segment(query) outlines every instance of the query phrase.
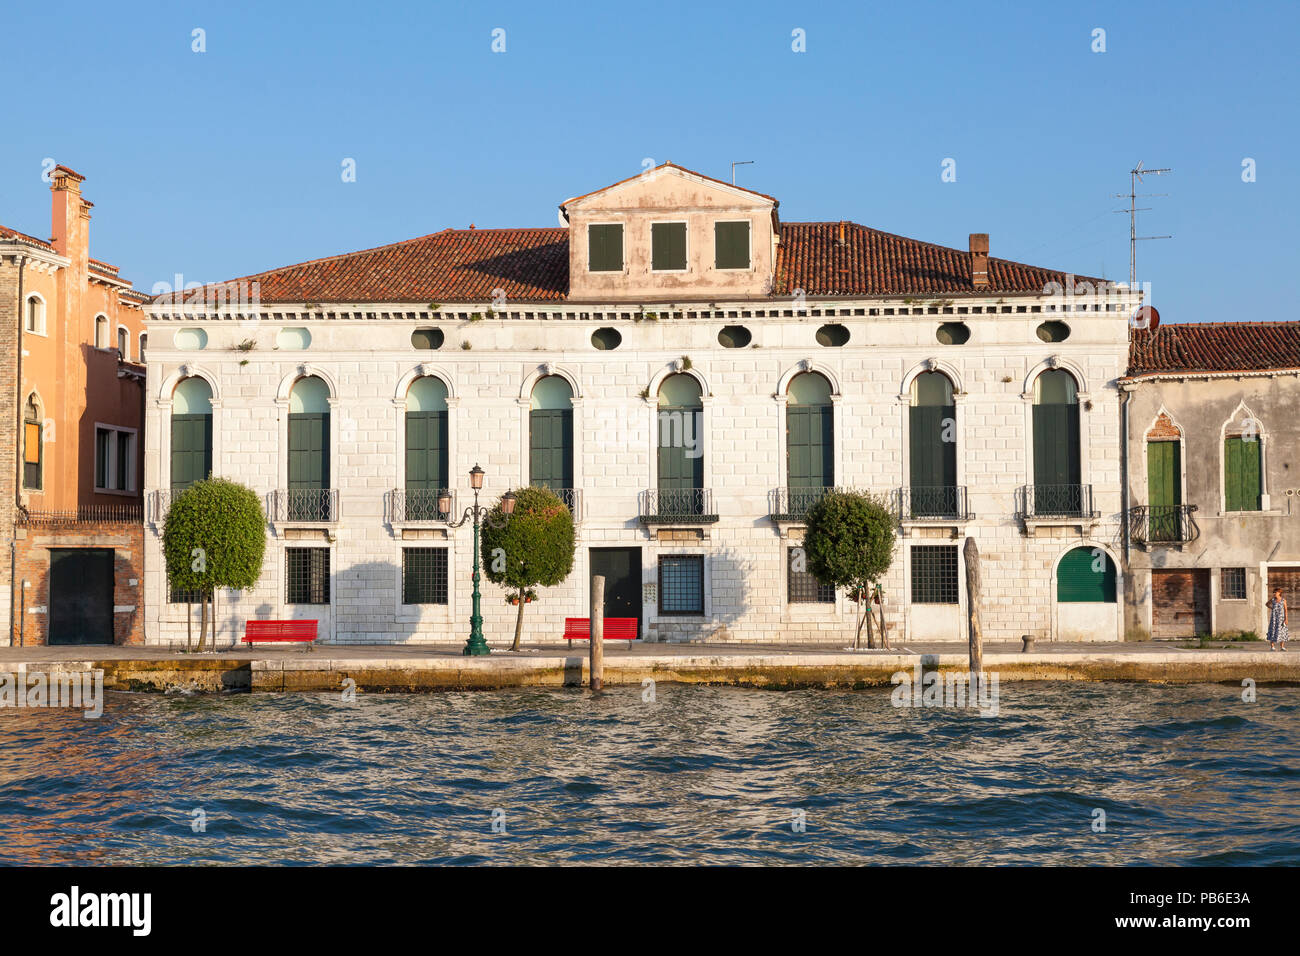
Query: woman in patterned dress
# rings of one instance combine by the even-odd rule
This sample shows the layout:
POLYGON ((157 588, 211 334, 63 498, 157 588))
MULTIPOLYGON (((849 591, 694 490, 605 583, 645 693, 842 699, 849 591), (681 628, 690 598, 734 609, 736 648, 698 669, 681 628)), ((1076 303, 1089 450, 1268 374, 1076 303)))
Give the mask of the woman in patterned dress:
POLYGON ((1269 602, 1270 614, 1267 636, 1270 646, 1270 650, 1277 650, 1279 643, 1282 651, 1287 651, 1286 642, 1288 638, 1288 619, 1286 602, 1282 594, 1282 588, 1278 587, 1273 590, 1273 599, 1269 602))

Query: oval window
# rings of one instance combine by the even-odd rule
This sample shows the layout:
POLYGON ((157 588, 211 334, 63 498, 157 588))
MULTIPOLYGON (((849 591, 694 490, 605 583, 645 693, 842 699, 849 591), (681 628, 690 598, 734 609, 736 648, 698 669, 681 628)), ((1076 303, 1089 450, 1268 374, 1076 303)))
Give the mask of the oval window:
POLYGON ((963 345, 969 340, 971 332, 968 326, 961 322, 947 322, 940 325, 936 332, 936 338, 939 343, 947 345, 963 345))
POLYGON ((611 327, 602 327, 592 333, 591 340, 593 347, 599 350, 614 350, 621 344, 622 338, 621 333, 611 327))
POLYGON ((849 341, 850 335, 849 331, 845 326, 837 324, 827 324, 819 328, 816 334, 816 339, 819 344, 825 347, 842 347, 849 341))
POLYGON ((181 350, 197 350, 205 348, 208 340, 206 331, 200 328, 180 329, 175 336, 176 347, 181 350))
POLYGON ((720 330, 717 337, 719 343, 725 348, 742 348, 748 346, 752 340, 752 334, 746 327, 738 325, 729 325, 720 330))
POLYGON ((300 327, 292 327, 279 330, 276 337, 276 348, 286 350, 301 350, 309 347, 312 339, 311 334, 308 329, 300 327))
POLYGON ((1044 322, 1037 327, 1036 333, 1040 340, 1051 343, 1063 341, 1069 337, 1071 330, 1066 323, 1052 320, 1044 322))
POLYGON ((433 350, 438 349, 443 345, 445 336, 442 330, 437 328, 421 328, 413 331, 411 335, 411 343, 414 348, 418 349, 433 350))

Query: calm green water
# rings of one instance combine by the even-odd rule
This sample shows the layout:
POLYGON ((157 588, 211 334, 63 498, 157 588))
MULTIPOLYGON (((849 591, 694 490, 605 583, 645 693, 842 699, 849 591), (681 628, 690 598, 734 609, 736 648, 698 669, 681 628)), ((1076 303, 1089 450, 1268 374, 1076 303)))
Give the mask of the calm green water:
POLYGON ((622 863, 1079 863, 1300 864, 1300 687, 1261 687, 1257 704, 1242 703, 1237 687, 1046 684, 1002 685, 1000 717, 984 720, 969 711, 895 709, 887 691, 786 693, 665 685, 646 703, 639 688, 616 688, 597 698, 578 690, 364 696, 349 706, 336 695, 170 696, 111 694, 100 721, 61 711, 0 711, 0 863, 162 864, 622 863), (195 809, 206 814, 206 832, 192 832, 195 809), (794 810, 804 811, 806 832, 792 832, 794 810), (1106 812, 1106 832, 1093 832, 1096 809, 1106 812))

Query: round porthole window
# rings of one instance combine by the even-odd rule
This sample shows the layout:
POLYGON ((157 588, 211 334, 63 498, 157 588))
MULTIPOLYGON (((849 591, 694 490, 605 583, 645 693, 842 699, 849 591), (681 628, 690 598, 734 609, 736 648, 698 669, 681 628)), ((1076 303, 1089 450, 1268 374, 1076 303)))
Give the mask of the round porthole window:
POLYGON ((302 327, 291 327, 279 330, 276 337, 276 348, 283 350, 302 350, 309 347, 312 339, 310 331, 302 327))
POLYGON ((621 333, 611 327, 602 327, 592 333, 591 340, 593 347, 599 350, 614 350, 621 344, 622 338, 621 333))
POLYGON ((752 334, 746 327, 738 325, 729 325, 721 329, 717 337, 719 343, 725 348, 742 348, 748 346, 752 340, 752 334))
POLYGON ((208 337, 206 331, 200 328, 188 328, 179 330, 175 336, 175 344, 178 350, 199 350, 206 347, 208 337))
POLYGON ((1045 342, 1053 343, 1063 341, 1069 337, 1071 331, 1068 325, 1062 321, 1048 320, 1038 326, 1036 332, 1039 339, 1045 342))
POLYGON ((816 339, 819 344, 825 347, 842 347, 849 341, 850 335, 849 331, 845 326, 838 324, 827 324, 819 328, 816 334, 816 339))
POLYGON ((940 325, 936 332, 936 339, 940 344, 951 345, 963 345, 969 340, 971 333, 969 327, 963 322, 947 322, 940 325))
POLYGON ((413 331, 411 335, 411 344, 415 349, 433 350, 440 349, 444 342, 444 334, 442 330, 437 328, 421 328, 413 331))

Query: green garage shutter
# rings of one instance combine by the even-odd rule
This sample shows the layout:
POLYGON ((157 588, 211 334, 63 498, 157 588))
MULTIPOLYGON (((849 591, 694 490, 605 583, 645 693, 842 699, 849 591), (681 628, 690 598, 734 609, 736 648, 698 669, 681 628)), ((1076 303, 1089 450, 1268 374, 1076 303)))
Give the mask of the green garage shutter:
POLYGON ((833 407, 828 405, 787 406, 787 442, 789 485, 790 489, 832 487, 834 483, 833 462, 833 407))
POLYGON ((573 452, 572 411, 567 409, 535 409, 530 412, 530 484, 556 490, 573 488, 573 452))
POLYGON ((1261 506, 1261 457, 1259 440, 1247 441, 1240 437, 1230 437, 1225 439, 1224 453, 1225 471, 1225 506, 1227 511, 1259 511, 1261 506))
POLYGON ((172 415, 171 450, 171 486, 173 490, 183 490, 197 481, 204 480, 210 475, 212 466, 212 416, 208 414, 172 415))
POLYGON ((1057 601, 1065 603, 1101 602, 1112 603, 1116 602, 1116 574, 1114 565, 1108 555, 1090 548, 1071 549, 1062 559, 1057 569, 1057 601), (1101 571, 1096 568, 1098 564, 1102 565, 1101 571))
POLYGON ((289 444, 288 483, 289 489, 324 489, 329 487, 329 413, 290 413, 289 418, 289 444))
POLYGON ((686 268, 686 223, 652 223, 652 270, 682 270, 686 268))

